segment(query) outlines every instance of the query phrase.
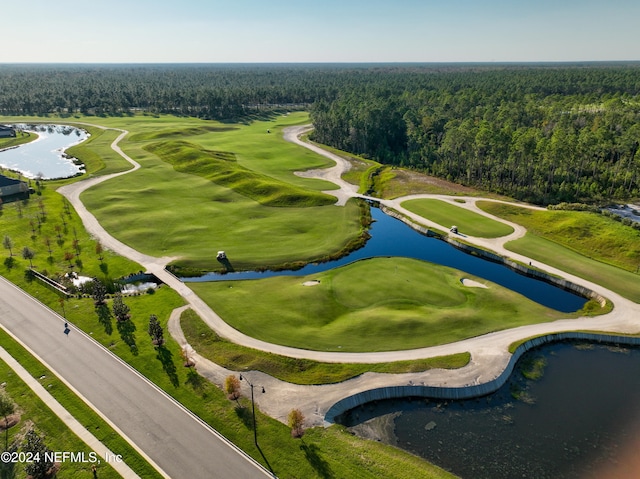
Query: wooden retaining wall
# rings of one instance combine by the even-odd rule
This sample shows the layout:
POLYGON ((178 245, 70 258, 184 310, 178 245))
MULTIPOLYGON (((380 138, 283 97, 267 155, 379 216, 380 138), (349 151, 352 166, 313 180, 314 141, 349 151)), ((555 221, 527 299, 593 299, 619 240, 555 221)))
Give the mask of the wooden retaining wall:
POLYGON ((67 297, 71 296, 66 287, 63 285, 40 273, 34 269, 31 268, 30 270, 34 277, 41 282, 46 286, 54 291, 63 295, 67 297))
POLYGON ((325 414, 324 421, 329 424, 335 423, 336 417, 356 407, 370 402, 388 399, 396 399, 410 397, 421 397, 433 399, 454 400, 468 399, 487 395, 496 391, 506 383, 513 371, 517 362, 525 352, 549 343, 567 340, 581 340, 607 344, 631 346, 640 346, 640 337, 577 332, 563 332, 540 336, 526 341, 516 349, 504 371, 493 380, 486 383, 471 386, 459 387, 445 387, 414 385, 407 385, 378 388, 364 391, 342 399, 329 408, 325 414))

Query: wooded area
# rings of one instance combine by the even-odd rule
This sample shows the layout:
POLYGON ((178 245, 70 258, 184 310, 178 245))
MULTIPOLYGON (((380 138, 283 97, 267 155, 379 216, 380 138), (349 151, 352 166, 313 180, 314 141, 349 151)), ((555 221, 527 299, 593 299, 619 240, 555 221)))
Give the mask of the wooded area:
POLYGON ((640 157, 640 63, 588 63, 584 64, 510 64, 271 65, 4 65, 0 70, 0 115, 90 114, 121 115, 139 111, 194 116, 210 119, 235 120, 279 108, 309 108, 315 125, 314 140, 388 164, 411 167, 442 178, 540 204, 563 202, 602 202, 640 197, 640 157))

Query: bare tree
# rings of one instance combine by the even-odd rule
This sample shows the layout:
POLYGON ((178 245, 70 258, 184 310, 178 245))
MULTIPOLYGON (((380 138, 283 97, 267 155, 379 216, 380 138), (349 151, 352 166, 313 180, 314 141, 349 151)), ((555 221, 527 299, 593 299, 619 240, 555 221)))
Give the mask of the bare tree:
POLYGON ((95 252, 98 256, 99 257, 99 261, 102 262, 103 260, 103 247, 99 241, 96 244, 95 248, 95 252))
POLYGON ((9 449, 8 448, 8 431, 10 427, 8 416, 12 415, 15 411, 16 406, 11 397, 7 394, 5 390, 0 390, 0 415, 4 417, 4 422, 3 426, 5 429, 5 450, 9 449))
POLYGON ((3 241, 3 246, 4 248, 9 250, 10 252, 10 256, 13 256, 12 250, 13 246, 13 242, 9 236, 7 235, 5 235, 3 241))

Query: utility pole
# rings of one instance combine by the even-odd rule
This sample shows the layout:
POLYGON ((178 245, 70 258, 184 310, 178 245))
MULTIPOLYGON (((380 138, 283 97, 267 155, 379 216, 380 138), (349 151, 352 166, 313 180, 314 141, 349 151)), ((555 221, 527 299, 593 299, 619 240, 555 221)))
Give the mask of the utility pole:
MULTIPOLYGON (((251 391, 252 414, 253 421, 254 441, 256 446, 258 446, 257 433, 256 419, 255 414, 254 389, 254 384, 249 381, 246 377, 243 377, 241 373, 239 376, 239 380, 245 380, 249 384, 251 391)), ((263 394, 266 392, 264 386, 260 386, 263 394)))

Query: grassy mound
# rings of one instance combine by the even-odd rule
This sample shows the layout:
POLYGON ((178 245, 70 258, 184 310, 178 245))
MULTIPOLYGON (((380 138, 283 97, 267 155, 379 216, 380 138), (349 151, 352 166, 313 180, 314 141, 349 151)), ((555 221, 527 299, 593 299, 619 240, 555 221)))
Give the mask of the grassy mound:
POLYGON ((635 272, 640 264, 640 231, 624 225, 608 217, 589 212, 579 211, 549 210, 545 211, 533 210, 516 206, 497 203, 480 201, 477 205, 487 212, 525 226, 529 233, 555 242, 586 256, 630 271, 635 272))
POLYGON ((232 126, 204 125, 206 126, 197 126, 182 128, 169 128, 136 133, 130 136, 130 141, 135 142, 144 141, 161 140, 159 139, 183 138, 186 136, 192 136, 205 134, 213 132, 224 132, 236 130, 239 128, 232 126))
POLYGON ((491 283, 487 289, 465 287, 460 280, 470 276, 459 271, 433 264, 405 258, 375 258, 358 262, 326 272, 305 277, 275 277, 262 280, 189 284, 192 289, 218 312, 225 321, 246 334, 266 341, 305 349, 360 352, 409 349, 449 343, 494 331, 572 316, 546 308, 518 294, 491 283), (304 286, 305 281, 320 281, 313 286, 304 286))
POLYGON ((201 176, 215 183, 233 190, 266 206, 289 207, 304 207, 329 205, 335 203, 335 198, 319 192, 308 191, 245 168, 238 164, 233 153, 208 150, 202 147, 186 141, 164 141, 148 145, 144 148, 173 166, 176 171, 201 176))

